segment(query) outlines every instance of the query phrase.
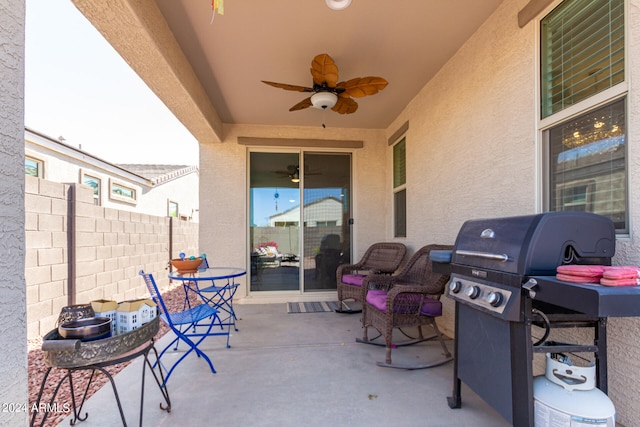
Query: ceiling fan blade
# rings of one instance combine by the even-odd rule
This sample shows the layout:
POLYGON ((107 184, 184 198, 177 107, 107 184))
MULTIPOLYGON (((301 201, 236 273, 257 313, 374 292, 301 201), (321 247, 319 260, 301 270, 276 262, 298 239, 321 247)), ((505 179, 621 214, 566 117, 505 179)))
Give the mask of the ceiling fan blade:
POLYGON ((350 98, 346 97, 339 97, 335 105, 332 110, 340 114, 349 114, 354 113, 358 109, 358 105, 356 101, 350 98))
POLYGON ((346 96, 357 98, 375 94, 384 89, 388 83, 384 78, 371 76, 369 77, 355 78, 344 82, 340 82, 337 87, 346 89, 339 95, 346 96))
POLYGON ((306 87, 302 86, 279 83, 278 83, 267 81, 261 81, 264 83, 271 86, 282 89, 291 91, 304 92, 313 92, 313 89, 311 88, 306 87))
POLYGON ((289 109, 289 111, 295 111, 305 109, 312 106, 312 103, 310 97, 301 101, 289 109))
POLYGON ((315 86, 322 86, 324 82, 329 88, 335 88, 338 81, 338 68, 332 58, 327 54, 320 54, 315 57, 312 62, 311 72, 315 86))

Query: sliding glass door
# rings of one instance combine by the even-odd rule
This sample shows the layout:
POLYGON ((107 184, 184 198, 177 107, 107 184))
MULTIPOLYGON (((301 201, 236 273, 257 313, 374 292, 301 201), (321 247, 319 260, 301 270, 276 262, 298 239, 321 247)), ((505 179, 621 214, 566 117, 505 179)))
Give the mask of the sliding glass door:
POLYGON ((282 152, 249 152, 249 236, 251 267, 250 272, 251 292, 284 291, 313 292, 336 289, 335 274, 337 266, 350 260, 350 236, 351 155, 346 153, 282 152))
POLYGON ((338 265, 349 262, 351 237, 350 228, 351 211, 350 207, 351 167, 351 154, 321 153, 304 153, 304 178, 303 197, 304 201, 303 216, 303 236, 305 259, 305 291, 336 290, 336 270, 338 265))

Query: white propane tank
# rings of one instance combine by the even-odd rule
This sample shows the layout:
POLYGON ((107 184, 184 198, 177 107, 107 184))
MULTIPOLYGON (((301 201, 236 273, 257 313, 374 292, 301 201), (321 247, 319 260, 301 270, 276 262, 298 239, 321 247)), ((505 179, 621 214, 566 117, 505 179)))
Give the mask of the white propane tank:
POLYGON ((573 366, 567 357, 562 356, 559 360, 547 353, 545 375, 535 377, 533 381, 534 411, 534 427, 615 427, 615 409, 613 404, 606 394, 595 387, 595 366, 581 367, 573 366))

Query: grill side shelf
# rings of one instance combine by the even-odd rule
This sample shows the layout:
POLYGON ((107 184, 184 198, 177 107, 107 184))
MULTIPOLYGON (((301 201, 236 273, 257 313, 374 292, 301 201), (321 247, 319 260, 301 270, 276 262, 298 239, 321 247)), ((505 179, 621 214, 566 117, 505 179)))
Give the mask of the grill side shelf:
POLYGON ((594 284, 582 284, 559 281, 553 276, 533 276, 537 283, 535 301, 541 301, 578 312, 597 317, 640 317, 640 286, 618 287, 610 287, 594 284))

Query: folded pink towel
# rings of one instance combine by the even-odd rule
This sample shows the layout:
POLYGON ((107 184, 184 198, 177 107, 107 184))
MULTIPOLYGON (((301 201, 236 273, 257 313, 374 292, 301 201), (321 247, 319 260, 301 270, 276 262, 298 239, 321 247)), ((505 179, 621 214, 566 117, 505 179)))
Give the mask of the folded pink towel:
POLYGON ((640 267, 636 266, 614 266, 610 267, 607 267, 603 273, 602 277, 607 279, 611 279, 615 280, 620 279, 633 279, 640 278, 640 267))
POLYGON ((615 279, 607 279, 603 277, 602 279, 601 277, 600 284, 601 284, 605 286, 636 286, 640 285, 640 278, 615 279))
POLYGON ((606 266, 598 265, 562 265, 557 267, 557 273, 565 275, 580 276, 594 277, 595 276, 601 276, 605 270, 606 266))
POLYGON ((558 273, 556 276, 557 279, 563 281, 575 283, 586 283, 599 284, 601 280, 601 275, 591 276, 582 276, 562 274, 558 273))

